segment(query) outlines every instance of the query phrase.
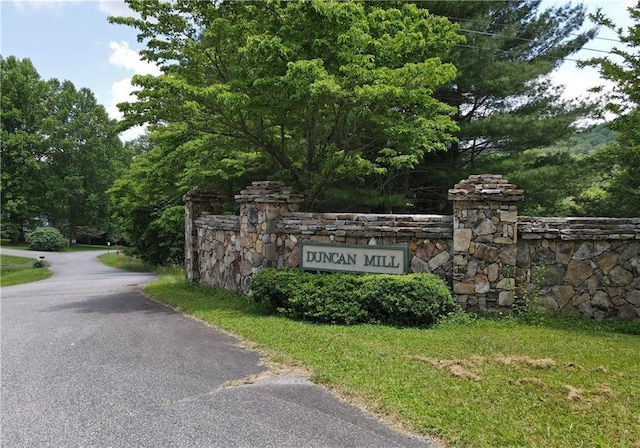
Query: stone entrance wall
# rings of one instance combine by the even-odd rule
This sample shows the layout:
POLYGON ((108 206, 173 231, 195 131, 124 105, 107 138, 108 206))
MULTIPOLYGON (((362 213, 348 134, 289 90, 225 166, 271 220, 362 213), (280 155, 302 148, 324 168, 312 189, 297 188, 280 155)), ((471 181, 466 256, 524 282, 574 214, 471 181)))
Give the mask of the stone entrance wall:
POLYGON ((518 223, 518 233, 520 237, 517 248, 517 277, 530 282, 539 269, 542 302, 547 309, 566 315, 585 315, 599 319, 616 316, 625 319, 633 319, 640 315, 640 219, 578 218, 538 218, 520 217, 518 223))
POLYGON ((462 308, 475 311, 509 312, 519 292, 528 289, 535 280, 546 308, 564 314, 580 314, 600 319, 615 316, 625 319, 640 318, 640 218, 619 219, 591 218, 533 218, 517 216, 517 202, 523 199, 523 192, 498 175, 479 175, 462 181, 449 191, 449 197, 454 203, 454 216, 332 213, 306 213, 297 211, 303 199, 280 182, 255 182, 234 198, 240 205, 239 216, 220 216, 222 197, 210 190, 197 188, 186 194, 185 251, 186 278, 191 282, 220 287, 246 294, 250 291, 251 278, 263 267, 299 267, 300 244, 305 241, 369 245, 399 245, 408 247, 410 272, 432 272, 447 280, 462 308), (537 282, 536 270, 542 274, 537 282))

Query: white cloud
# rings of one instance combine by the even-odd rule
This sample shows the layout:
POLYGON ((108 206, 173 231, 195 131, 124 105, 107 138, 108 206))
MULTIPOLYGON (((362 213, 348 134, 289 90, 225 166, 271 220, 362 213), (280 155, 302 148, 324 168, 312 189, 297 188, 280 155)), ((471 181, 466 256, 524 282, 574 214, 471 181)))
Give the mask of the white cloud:
POLYGON ((131 78, 126 78, 112 84, 111 93, 111 103, 106 109, 110 117, 120 120, 124 117, 117 107, 118 103, 135 101, 135 97, 132 93, 134 89, 131 83, 131 78))
POLYGON ((149 74, 157 76, 161 73, 159 67, 152 63, 142 60, 138 52, 130 48, 128 43, 123 41, 119 42, 111 41, 110 46, 112 53, 108 61, 113 65, 132 71, 136 74, 144 75, 149 74))
POLYGON ((96 4, 99 10, 113 16, 132 16, 136 15, 129 7, 124 0, 9 0, 19 9, 25 11, 28 9, 35 10, 41 10, 45 9, 50 10, 59 11, 66 7, 77 5, 81 3, 87 3, 96 4))
MULTIPOLYGON (((124 102, 132 102, 136 100, 136 98, 133 94, 134 88, 131 83, 131 78, 125 78, 112 84, 110 105, 106 109, 109 116, 114 119, 121 120, 123 116, 122 112, 118 109, 117 104, 124 102)), ((135 126, 120 134, 120 138, 124 141, 133 140, 142 135, 146 132, 146 126, 135 126)))
POLYGON ((99 10, 105 12, 109 15, 116 16, 131 16, 133 12, 127 5, 124 0, 98 0, 98 6, 99 10))
MULTIPOLYGON (((611 100, 608 96, 613 91, 615 84, 610 81, 600 78, 596 68, 590 67, 578 68, 574 63, 569 61, 557 71, 553 72, 550 76, 551 84, 564 87, 563 96, 565 100, 576 101, 589 100, 595 102, 598 108, 604 109, 605 105, 611 100), (597 93, 591 92, 589 90, 596 87, 602 87, 601 91, 597 93)), ((577 123, 580 127, 589 126, 606 121, 610 121, 615 117, 608 112, 604 112, 604 117, 596 119, 592 118, 581 120, 577 123)))
POLYGON ((69 1, 61 0, 12 0, 11 2, 19 11, 26 12, 30 10, 37 10, 35 11, 46 10, 58 15, 67 6, 77 4, 79 1, 67 0, 69 1))
POLYGON ((135 126, 119 134, 120 138, 123 142, 134 140, 143 135, 146 134, 147 130, 146 126, 135 126))
MULTIPOLYGON (((140 75, 151 75, 158 76, 161 72, 159 67, 152 63, 142 60, 138 52, 130 48, 129 44, 123 41, 119 42, 110 42, 111 55, 108 63, 140 75)), ((133 77, 127 77, 112 83, 110 105, 106 108, 108 113, 111 117, 119 120, 123 118, 122 114, 117 107, 117 103, 128 102, 133 102, 137 99, 133 94, 135 88, 131 83, 133 77)), ((144 127, 137 126, 120 135, 123 140, 132 140, 146 132, 144 127)))
POLYGON ((564 66, 551 74, 551 79, 554 85, 564 86, 564 97, 567 99, 575 99, 579 100, 595 96, 589 90, 600 85, 606 84, 599 76, 596 69, 590 67, 580 68, 576 67, 575 63, 571 62, 566 62, 564 66))

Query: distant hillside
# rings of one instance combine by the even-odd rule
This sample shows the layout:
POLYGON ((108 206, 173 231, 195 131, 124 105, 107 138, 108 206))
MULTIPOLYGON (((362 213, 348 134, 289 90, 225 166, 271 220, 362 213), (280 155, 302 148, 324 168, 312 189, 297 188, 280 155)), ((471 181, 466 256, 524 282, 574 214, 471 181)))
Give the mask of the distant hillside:
POLYGON ((606 123, 603 123, 578 133, 549 147, 541 148, 547 153, 554 153, 567 151, 572 154, 588 154, 600 146, 614 142, 616 138, 616 133, 606 128, 606 123))
POLYGON ((519 206, 519 212, 524 215, 545 216, 589 216, 598 215, 607 216, 614 213, 596 205, 600 200, 607 182, 606 178, 610 169, 606 156, 610 144, 616 142, 616 134, 608 129, 602 124, 576 134, 551 146, 528 150, 513 154, 500 154, 487 157, 475 164, 471 169, 472 173, 491 172, 503 174, 506 178, 525 190, 525 201, 519 206))

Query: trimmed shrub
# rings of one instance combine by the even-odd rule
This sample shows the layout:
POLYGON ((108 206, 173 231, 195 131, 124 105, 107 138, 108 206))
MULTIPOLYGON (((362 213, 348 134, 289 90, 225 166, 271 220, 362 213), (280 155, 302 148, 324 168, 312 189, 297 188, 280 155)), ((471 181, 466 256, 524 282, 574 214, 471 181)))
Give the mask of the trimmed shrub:
POLYGON ((442 316, 455 310, 457 306, 445 282, 440 278, 432 274, 386 275, 380 274, 314 273, 293 269, 261 269, 252 280, 252 293, 255 301, 263 305, 268 312, 281 314, 294 319, 337 324, 380 323, 401 326, 428 326, 433 324, 442 316))
POLYGON ((402 276, 396 275, 367 275, 362 278, 362 290, 367 296, 363 300, 374 305, 376 314, 386 323, 401 326, 428 326, 434 324, 440 317, 456 309, 457 305, 446 283, 439 277, 433 274, 411 274, 402 276))
POLYGON ((27 235, 26 240, 31 250, 50 251, 62 251, 67 247, 68 243, 67 239, 55 228, 39 228, 27 235))

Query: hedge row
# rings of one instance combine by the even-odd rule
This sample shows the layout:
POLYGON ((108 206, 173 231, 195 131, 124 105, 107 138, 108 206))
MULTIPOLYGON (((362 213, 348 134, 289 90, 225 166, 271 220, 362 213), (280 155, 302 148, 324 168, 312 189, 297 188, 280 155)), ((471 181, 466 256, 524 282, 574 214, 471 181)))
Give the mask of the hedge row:
POLYGON ((401 326, 416 326, 420 327, 432 325, 441 316, 455 310, 457 306, 447 285, 440 277, 430 274, 387 275, 377 274, 365 275, 341 273, 324 274, 307 272, 295 269, 261 269, 252 280, 252 294, 255 301, 263 305, 269 312, 281 314, 294 319, 335 324, 380 323, 401 326))

